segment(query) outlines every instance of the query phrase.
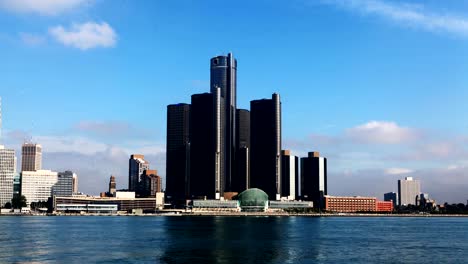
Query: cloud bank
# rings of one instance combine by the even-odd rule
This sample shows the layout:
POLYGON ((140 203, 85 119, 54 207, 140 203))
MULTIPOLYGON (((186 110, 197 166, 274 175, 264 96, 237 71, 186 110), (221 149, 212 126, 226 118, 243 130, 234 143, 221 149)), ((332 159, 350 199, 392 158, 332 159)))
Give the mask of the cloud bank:
POLYGON ((410 175, 421 180, 422 184, 422 191, 428 193, 439 202, 462 202, 466 200, 464 190, 468 184, 468 140, 466 136, 449 135, 444 131, 430 131, 404 126, 393 121, 370 121, 343 130, 334 135, 324 135, 315 133, 301 140, 283 140, 284 149, 291 149, 295 155, 304 156, 310 151, 320 151, 322 156, 328 157, 329 185, 330 195, 370 195, 382 198, 383 193, 397 190, 397 180, 410 175))

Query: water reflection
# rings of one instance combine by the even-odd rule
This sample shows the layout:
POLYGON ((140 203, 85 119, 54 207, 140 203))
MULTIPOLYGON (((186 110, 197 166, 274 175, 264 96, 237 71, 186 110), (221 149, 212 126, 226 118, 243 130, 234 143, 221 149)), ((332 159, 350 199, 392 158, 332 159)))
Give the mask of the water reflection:
POLYGON ((167 263, 296 263, 305 258, 314 258, 318 253, 318 243, 313 243, 319 236, 319 221, 314 224, 308 223, 307 229, 300 222, 302 218, 268 217, 177 217, 165 222, 165 226, 168 244, 165 246, 163 255, 160 260, 167 263), (308 234, 310 240, 304 240, 304 231, 308 234))

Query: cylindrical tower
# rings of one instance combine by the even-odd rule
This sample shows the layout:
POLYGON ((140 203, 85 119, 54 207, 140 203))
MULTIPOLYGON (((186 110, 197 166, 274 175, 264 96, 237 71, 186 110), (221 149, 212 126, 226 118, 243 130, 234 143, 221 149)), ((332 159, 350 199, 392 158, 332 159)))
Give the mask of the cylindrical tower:
POLYGON ((224 154, 222 158, 224 161, 224 168, 225 184, 224 189, 230 192, 234 168, 236 148, 236 111, 237 107, 236 103, 237 93, 237 63, 231 52, 226 56, 218 56, 211 59, 210 64, 210 89, 212 94, 216 94, 216 89, 219 87, 221 95, 224 99, 224 114, 221 121, 224 141, 224 145, 222 146, 224 154))

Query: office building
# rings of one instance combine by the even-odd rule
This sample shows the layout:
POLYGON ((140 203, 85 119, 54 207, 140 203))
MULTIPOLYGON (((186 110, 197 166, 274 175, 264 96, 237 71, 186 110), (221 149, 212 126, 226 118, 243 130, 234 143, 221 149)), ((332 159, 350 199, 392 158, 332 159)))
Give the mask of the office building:
POLYGON ((22 146, 22 165, 21 163, 22 170, 20 171, 32 171, 41 170, 42 168, 42 146, 38 144, 32 143, 24 143, 22 146))
POLYGON ((178 203, 185 203, 185 199, 189 196, 189 187, 188 185, 190 178, 190 105, 188 104, 167 105, 167 117, 166 170, 166 196, 171 202, 178 203))
POLYGON ((382 201, 376 200, 376 212, 392 212, 394 208, 394 202, 392 201, 382 201))
POLYGON ((100 206, 101 209, 112 205, 117 207, 118 211, 132 212, 134 210, 140 210, 143 212, 149 212, 153 213, 157 208, 161 206, 156 197, 150 198, 135 198, 134 193, 129 191, 134 195, 119 195, 118 191, 115 197, 94 197, 90 196, 82 197, 66 197, 54 196, 53 205, 55 211, 84 212, 92 213, 97 211, 100 206), (92 210, 88 209, 92 208, 92 210))
POLYGON ((215 106, 214 110, 216 115, 220 117, 220 126, 215 126, 215 130, 221 129, 222 144, 220 148, 221 159, 223 159, 221 168, 224 171, 220 173, 225 180, 223 187, 228 191, 232 191, 232 181, 234 176, 235 156, 237 150, 236 143, 236 125, 237 93, 237 62, 234 58, 231 52, 226 56, 219 56, 215 57, 210 60, 210 90, 213 95, 217 95, 217 89, 220 89, 220 96, 225 103, 221 108, 215 106))
POLYGON ((116 181, 115 176, 111 175, 110 178, 109 183, 109 187, 108 192, 109 196, 115 196, 116 190, 116 181))
POLYGON ((243 109, 237 109, 236 126, 236 144, 237 148, 236 159, 236 165, 234 169, 235 172, 233 177, 231 186, 231 190, 239 193, 249 188, 250 178, 250 136, 250 111, 243 109))
POLYGON ((129 163, 129 187, 128 185, 130 191, 138 191, 139 183, 140 185, 142 175, 145 170, 149 169, 149 163, 144 159, 144 155, 134 154, 130 156, 129 163))
POLYGON ((224 172, 222 124, 222 109, 224 109, 224 102, 220 95, 219 87, 214 94, 210 93, 198 94, 192 95, 190 125, 190 172, 189 189, 190 197, 195 198, 219 199, 224 193, 224 172))
POLYGON ((11 202, 13 197, 14 183, 14 176, 16 172, 16 162, 15 151, 12 149, 7 149, 3 146, 0 145, 0 207, 3 207, 6 203, 11 202))
POLYGON ((27 201, 27 207, 33 202, 47 202, 48 198, 52 197, 53 191, 53 187, 57 184, 58 180, 58 173, 48 170, 39 170, 35 171, 25 171, 21 172, 21 194, 25 196, 27 201))
POLYGON ((78 188, 78 176, 75 174, 73 174, 73 193, 79 193, 78 188))
POLYGON ((301 158, 301 193, 302 199, 314 201, 314 205, 316 205, 320 209, 323 205, 323 196, 328 194, 327 189, 327 158, 321 157, 319 152, 309 152, 307 157, 301 158))
POLYGON ((337 196, 332 196, 324 195, 324 207, 326 211, 335 212, 351 213, 362 212, 393 212, 393 202, 378 201, 376 197, 367 197, 353 196, 349 197, 337 196))
POLYGON ((63 172, 59 172, 57 178, 57 182, 53 187, 53 195, 66 197, 67 196, 72 196, 73 194, 73 180, 76 176, 76 174, 71 171, 67 171, 63 172))
POLYGON ((282 150, 281 163, 281 197, 290 200, 296 200, 296 179, 298 178, 299 166, 298 161, 298 157, 291 155, 290 150, 282 150))
POLYGON ((250 143, 251 147, 250 156, 250 187, 254 188, 258 188, 264 191, 268 194, 270 200, 279 200, 281 195, 281 107, 280 96, 276 93, 272 95, 272 99, 264 99, 251 101, 250 124, 250 143))
POLYGON ((155 197, 156 193, 160 193, 162 188, 162 181, 161 177, 157 175, 157 170, 145 170, 145 171, 142 177, 142 183, 141 190, 139 196, 140 197, 155 197))
POLYGON ((391 201, 393 202, 393 206, 396 207, 398 202, 398 194, 394 192, 388 192, 390 193, 385 193, 384 196, 384 201, 391 201))
POLYGON ((400 206, 403 205, 405 206, 410 205, 416 205, 416 200, 417 196, 421 193, 420 182, 419 180, 414 179, 411 177, 407 177, 403 180, 398 180, 398 203, 400 206))

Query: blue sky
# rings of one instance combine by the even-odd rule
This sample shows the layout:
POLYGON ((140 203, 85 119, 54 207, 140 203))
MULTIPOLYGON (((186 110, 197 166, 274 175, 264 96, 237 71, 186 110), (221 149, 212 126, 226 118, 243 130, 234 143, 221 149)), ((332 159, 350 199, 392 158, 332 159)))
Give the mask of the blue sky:
POLYGON ((189 102, 191 94, 209 91, 209 58, 232 51, 238 60, 238 106, 248 109, 250 100, 269 97, 274 91, 281 94, 283 106, 283 148, 292 150, 298 155, 304 155, 307 151, 318 150, 329 159, 330 193, 341 195, 374 195, 380 197, 387 191, 396 191, 396 180, 408 175, 422 179, 422 189, 440 201, 466 201, 468 150, 468 126, 466 119, 468 92, 468 3, 459 1, 319 0, 198 1, 50 0, 0 0, 0 93, 2 97, 4 144, 17 150, 24 139, 31 138, 44 146, 44 165, 53 170, 74 169, 80 176, 80 190, 95 193, 105 190, 109 174, 116 174, 119 188, 125 188, 128 154, 138 152, 146 155, 164 177, 166 104, 189 102))

